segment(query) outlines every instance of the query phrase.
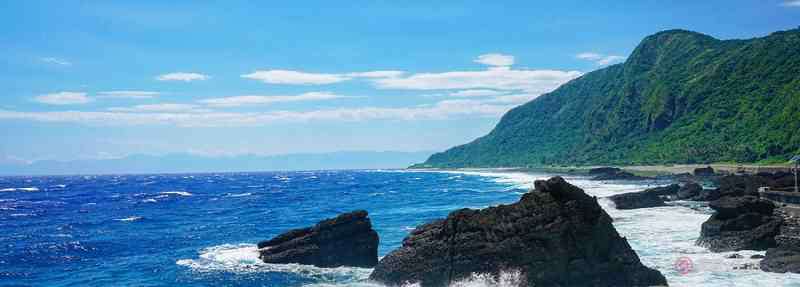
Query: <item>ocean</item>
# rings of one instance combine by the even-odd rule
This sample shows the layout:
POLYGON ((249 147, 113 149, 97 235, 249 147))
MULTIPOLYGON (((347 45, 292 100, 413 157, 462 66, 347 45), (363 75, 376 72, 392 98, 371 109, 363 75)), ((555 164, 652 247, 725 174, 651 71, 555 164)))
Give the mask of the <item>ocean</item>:
MULTIPOLYGON (((258 260, 255 244, 289 229, 308 226, 343 212, 359 209, 367 210, 380 237, 379 255, 383 256, 400 245, 403 238, 417 225, 442 217, 458 208, 478 208, 514 202, 532 186, 533 180, 554 176, 550 174, 510 172, 428 172, 397 170, 339 171, 72 176, 0 177, 0 286, 375 286, 366 280, 371 270, 363 268, 322 268, 293 264, 265 264, 258 260)), ((712 212, 701 202, 677 202, 665 207, 623 211, 614 209, 612 204, 601 197, 670 183, 665 181, 600 182, 577 176, 564 176, 568 181, 601 198, 600 203, 611 216, 618 231, 626 237, 645 265, 658 269, 666 276, 671 286, 800 286, 800 275, 768 273, 757 270, 738 270, 738 266, 758 262, 748 257, 764 251, 739 251, 744 259, 724 258, 733 252, 713 253, 694 245, 702 223, 712 212), (676 268, 676 263, 689 261, 690 269, 676 268)), ((479 275, 456 284, 460 286, 488 286, 505 284, 479 275)))

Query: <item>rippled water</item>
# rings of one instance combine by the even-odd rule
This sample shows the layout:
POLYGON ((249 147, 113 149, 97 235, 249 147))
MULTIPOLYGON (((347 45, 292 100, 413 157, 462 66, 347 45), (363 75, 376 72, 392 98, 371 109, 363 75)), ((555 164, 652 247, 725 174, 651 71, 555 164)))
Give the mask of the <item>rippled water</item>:
MULTIPOLYGON (((264 264, 258 260, 254 244, 288 229, 310 225, 324 218, 355 209, 367 209, 381 238, 379 253, 383 255, 400 245, 401 240, 416 225, 444 216, 454 209, 466 207, 476 208, 516 201, 534 180, 551 176, 544 174, 461 172, 455 173, 395 171, 320 171, 302 172, 48 177, 0 177, 0 285, 73 286, 121 285, 150 286, 180 285, 185 286, 239 286, 372 285, 365 281, 371 270, 360 268, 322 268, 293 264, 264 264)), ((645 264, 663 271, 672 286, 800 286, 798 275, 765 273, 757 270, 733 270, 738 266, 755 260, 723 258, 730 253, 714 254, 693 244, 699 233, 699 226, 711 213, 702 204, 682 202, 666 207, 625 211, 616 210, 606 199, 599 202, 611 214, 620 233, 626 236, 645 264), (692 269, 685 275, 672 266, 681 257, 690 258, 692 269)), ((618 193, 640 190, 655 182, 597 182, 578 177, 567 177, 569 181, 600 197, 618 193)), ((458 286, 510 285, 514 280, 512 273, 505 281, 479 276, 459 282, 458 286)), ((757 253, 744 251, 739 253, 746 256, 757 253)))

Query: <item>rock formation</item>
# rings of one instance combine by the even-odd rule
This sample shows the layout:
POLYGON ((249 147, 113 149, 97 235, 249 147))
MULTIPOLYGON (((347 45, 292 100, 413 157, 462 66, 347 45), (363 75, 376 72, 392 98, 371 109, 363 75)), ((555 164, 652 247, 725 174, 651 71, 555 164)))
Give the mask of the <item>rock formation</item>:
POLYGON ((324 220, 312 227, 291 230, 272 239, 258 243, 260 258, 267 263, 295 263, 313 265, 320 267, 352 266, 359 267, 371 267, 377 264, 378 234, 372 229, 371 222, 366 211, 361 210, 342 214, 334 218, 324 220))
POLYGON ((665 206, 665 199, 670 200, 676 197, 679 190, 680 186, 676 184, 672 184, 667 186, 653 188, 638 192, 634 192, 614 195, 609 197, 610 200, 614 202, 617 209, 632 209, 665 206))
POLYGON ((667 285, 664 276, 657 271, 644 266, 625 238, 620 237, 612 225, 612 218, 597 204, 597 199, 587 195, 579 188, 569 184, 560 177, 555 177, 545 181, 535 181, 535 190, 525 194, 517 203, 478 210, 463 209, 452 212, 447 218, 417 227, 403 242, 402 247, 385 256, 375 268, 370 278, 375 281, 391 285, 400 285, 406 283, 419 283, 423 286, 443 286, 476 273, 498 274, 504 271, 519 271, 527 281, 528 285, 545 286, 640 286, 667 285))
POLYGON ((765 250, 776 245, 774 237, 778 234, 782 221, 780 217, 773 214, 775 207, 772 202, 753 196, 738 196, 740 197, 725 196, 708 204, 716 212, 701 226, 701 235, 697 242, 698 245, 705 246, 714 252, 734 251, 746 249, 751 250, 765 250))
POLYGON ((764 271, 782 273, 788 272, 795 273, 800 273, 800 218, 797 217, 800 210, 795 208, 784 208, 777 212, 784 220, 779 233, 775 238, 777 247, 768 249, 763 259, 760 263, 760 269, 764 271))
POLYGON ((715 175, 715 171, 712 167, 708 166, 704 168, 695 168, 693 172, 694 175, 700 177, 708 177, 713 176, 715 175))
POLYGON ((697 183, 691 182, 681 186, 676 195, 676 199, 681 200, 693 200, 698 197, 703 193, 703 187, 697 183))

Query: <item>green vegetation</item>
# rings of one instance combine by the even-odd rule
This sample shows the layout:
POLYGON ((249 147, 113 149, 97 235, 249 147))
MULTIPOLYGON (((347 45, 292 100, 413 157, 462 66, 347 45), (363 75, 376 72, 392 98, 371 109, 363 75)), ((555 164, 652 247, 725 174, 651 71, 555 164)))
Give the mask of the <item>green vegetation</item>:
POLYGON ((426 162, 414 167, 465 167, 536 166, 558 164, 643 164, 729 162, 764 163, 784 162, 793 154, 800 152, 800 28, 792 30, 777 32, 765 37, 746 40, 719 40, 703 34, 680 30, 665 31, 646 37, 625 62, 592 72, 563 85, 554 91, 509 111, 489 134, 468 143, 431 156, 426 162))

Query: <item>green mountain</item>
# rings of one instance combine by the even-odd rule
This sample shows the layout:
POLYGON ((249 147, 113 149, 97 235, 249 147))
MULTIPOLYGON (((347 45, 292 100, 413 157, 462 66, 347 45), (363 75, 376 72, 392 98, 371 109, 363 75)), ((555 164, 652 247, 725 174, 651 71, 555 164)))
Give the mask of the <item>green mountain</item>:
POLYGON ((591 72, 506 113, 491 133, 468 143, 433 155, 425 162, 414 167, 468 167, 531 166, 555 164, 637 164, 735 162, 784 162, 793 154, 800 152, 800 28, 746 40, 719 40, 703 34, 682 30, 663 31, 645 38, 624 63, 591 72))

